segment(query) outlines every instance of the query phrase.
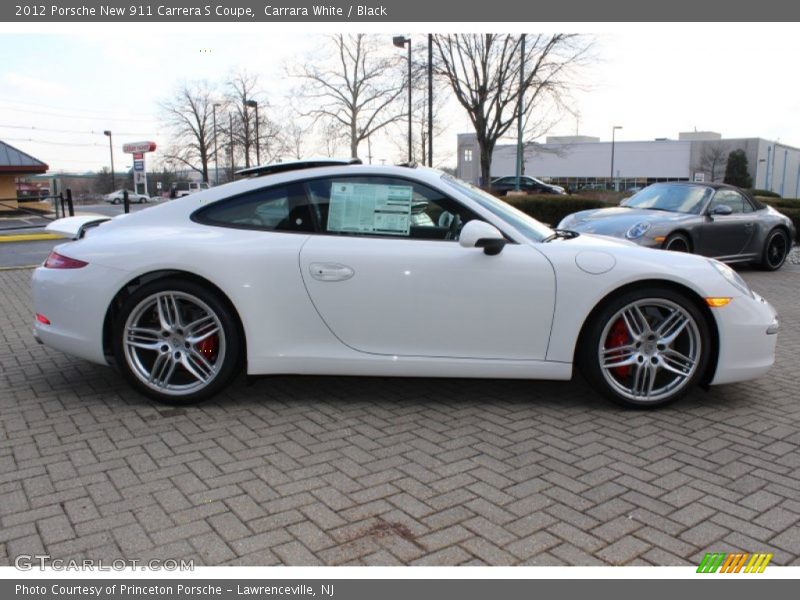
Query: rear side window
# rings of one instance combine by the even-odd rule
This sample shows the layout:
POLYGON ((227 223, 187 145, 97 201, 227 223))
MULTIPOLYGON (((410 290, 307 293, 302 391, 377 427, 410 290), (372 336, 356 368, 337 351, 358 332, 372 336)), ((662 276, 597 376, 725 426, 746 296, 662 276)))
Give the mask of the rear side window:
POLYGON ((204 224, 246 229, 256 229, 272 231, 301 232, 315 232, 315 224, 312 208, 307 199, 302 185, 292 184, 284 186, 279 186, 254 191, 216 203, 194 214, 194 220, 204 224))

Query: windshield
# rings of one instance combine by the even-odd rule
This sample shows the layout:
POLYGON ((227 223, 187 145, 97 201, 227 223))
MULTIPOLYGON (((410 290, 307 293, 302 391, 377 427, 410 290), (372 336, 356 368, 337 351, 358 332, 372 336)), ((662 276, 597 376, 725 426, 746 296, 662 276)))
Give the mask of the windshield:
POLYGON ((666 184, 655 184, 647 187, 630 198, 624 201, 619 205, 632 208, 649 209, 690 214, 699 214, 714 191, 710 188, 705 186, 666 184))
POLYGON ((464 194, 501 219, 511 225, 522 234, 534 241, 542 241, 553 233, 551 229, 533 218, 475 186, 447 174, 443 174, 441 179, 451 187, 464 194))

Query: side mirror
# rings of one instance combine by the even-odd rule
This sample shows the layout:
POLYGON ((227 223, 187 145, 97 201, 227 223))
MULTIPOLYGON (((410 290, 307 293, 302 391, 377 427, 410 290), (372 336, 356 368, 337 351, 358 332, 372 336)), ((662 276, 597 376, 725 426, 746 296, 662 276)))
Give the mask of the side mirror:
POLYGON ((460 232, 459 243, 462 247, 469 248, 483 248, 485 254, 490 255, 496 255, 500 253, 505 245, 506 241, 501 232, 492 225, 482 221, 476 220, 472 220, 465 224, 460 232))
POLYGON ((712 215, 723 216, 732 214, 734 212, 730 206, 723 204, 720 205, 718 205, 711 210, 709 214, 712 215))

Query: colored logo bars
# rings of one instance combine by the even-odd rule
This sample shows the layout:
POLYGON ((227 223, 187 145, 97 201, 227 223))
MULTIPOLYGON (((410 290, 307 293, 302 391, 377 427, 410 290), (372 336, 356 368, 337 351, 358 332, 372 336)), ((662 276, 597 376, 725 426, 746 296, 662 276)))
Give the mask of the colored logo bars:
POLYGON ((696 573, 739 573, 740 571, 744 573, 763 573, 773 556, 773 553, 706 553, 703 559, 697 569, 696 573))

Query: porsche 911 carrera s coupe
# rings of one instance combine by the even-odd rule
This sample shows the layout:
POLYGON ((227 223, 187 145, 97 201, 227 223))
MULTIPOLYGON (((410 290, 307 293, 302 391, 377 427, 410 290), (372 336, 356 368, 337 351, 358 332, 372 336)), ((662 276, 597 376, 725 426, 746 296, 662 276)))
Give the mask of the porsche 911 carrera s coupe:
POLYGON ((219 392, 243 367, 249 375, 277 374, 570 379, 577 365, 595 388, 620 404, 652 407, 677 399, 698 384, 723 384, 760 377, 773 365, 778 327, 775 310, 726 265, 709 258, 643 248, 629 242, 551 229, 479 189, 436 170, 410 166, 370 166, 330 160, 292 163, 250 169, 247 178, 118 218, 80 216, 59 220, 49 227, 74 239, 56 247, 33 276, 34 334, 43 344, 89 361, 116 365, 131 384, 152 398, 169 403, 192 403, 219 392))

